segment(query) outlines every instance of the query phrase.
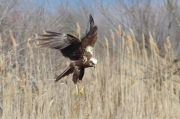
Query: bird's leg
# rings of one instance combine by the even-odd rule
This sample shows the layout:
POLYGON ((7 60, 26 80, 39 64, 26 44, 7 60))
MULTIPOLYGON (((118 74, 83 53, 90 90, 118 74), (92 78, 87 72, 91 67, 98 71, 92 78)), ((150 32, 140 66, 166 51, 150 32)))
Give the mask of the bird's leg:
POLYGON ((79 81, 80 87, 80 94, 84 96, 84 88, 82 84, 82 81, 79 81))
POLYGON ((76 95, 77 97, 79 93, 78 88, 78 84, 74 84, 76 85, 76 95))

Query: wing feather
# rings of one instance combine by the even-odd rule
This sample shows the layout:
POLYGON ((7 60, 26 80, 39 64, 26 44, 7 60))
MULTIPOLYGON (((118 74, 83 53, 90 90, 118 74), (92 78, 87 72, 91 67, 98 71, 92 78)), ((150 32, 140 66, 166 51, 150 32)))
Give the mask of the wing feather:
POLYGON ((81 47, 82 44, 80 40, 73 36, 69 34, 64 34, 48 31, 46 31, 46 34, 38 35, 41 37, 36 40, 42 41, 42 43, 36 44, 43 47, 48 47, 53 49, 57 49, 60 50, 63 55, 64 56, 70 59, 71 60, 77 60, 82 59, 82 53, 83 55, 81 47))
MULTIPOLYGON (((89 18, 90 26, 90 30, 89 31, 84 38, 81 39, 82 42, 82 46, 83 52, 87 52, 87 47, 90 46, 91 47, 90 50, 93 49, 94 46, 97 40, 98 34, 98 29, 96 25, 95 27, 94 21, 92 16, 90 14, 89 18)), ((92 51, 90 51, 90 52, 92 56, 92 51)))
POLYGON ((98 30, 96 25, 89 33, 90 34, 86 35, 87 36, 83 38, 82 41, 82 47, 85 48, 88 46, 94 47, 95 44, 97 40, 98 34, 98 30))
POLYGON ((94 21, 92 15, 90 13, 89 18, 90 26, 90 30, 95 26, 94 23, 94 21))

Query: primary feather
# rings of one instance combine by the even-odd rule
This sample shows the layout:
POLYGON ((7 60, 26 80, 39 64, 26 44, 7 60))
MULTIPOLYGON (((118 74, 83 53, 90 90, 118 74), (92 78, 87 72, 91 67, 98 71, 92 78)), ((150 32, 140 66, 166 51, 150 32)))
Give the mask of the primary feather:
POLYGON ((37 39, 45 42, 37 44, 40 46, 47 47, 55 49, 60 50, 63 55, 64 56, 70 59, 71 60, 78 60, 82 58, 81 41, 75 37, 71 35, 67 34, 63 34, 54 32, 48 32, 50 31, 46 32, 49 34, 38 35, 42 37, 42 38, 37 39))

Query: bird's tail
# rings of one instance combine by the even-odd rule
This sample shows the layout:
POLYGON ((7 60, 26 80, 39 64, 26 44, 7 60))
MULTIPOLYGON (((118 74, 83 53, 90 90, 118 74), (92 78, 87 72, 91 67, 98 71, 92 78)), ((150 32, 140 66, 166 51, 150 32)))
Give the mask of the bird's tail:
POLYGON ((67 69, 56 78, 55 82, 59 81, 61 78, 66 76, 72 73, 73 73, 73 69, 70 67, 67 68, 67 69))

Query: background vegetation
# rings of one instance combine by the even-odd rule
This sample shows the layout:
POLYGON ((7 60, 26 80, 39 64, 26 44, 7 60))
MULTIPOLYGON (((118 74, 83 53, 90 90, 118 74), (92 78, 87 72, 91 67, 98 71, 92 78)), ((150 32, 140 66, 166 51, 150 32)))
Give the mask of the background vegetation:
POLYGON ((69 0, 64 1, 54 0, 39 1, 9 0, 0 0, 0 118, 6 119, 17 118, 29 119, 39 118, 37 119, 46 118, 87 119, 109 119, 114 118, 116 119, 123 118, 134 119, 132 118, 144 119, 148 118, 155 119, 167 118, 176 119, 180 118, 180 72, 179 55, 180 51, 179 40, 179 31, 180 27, 179 14, 179 4, 178 0, 118 0, 107 1, 91 0, 87 1, 83 0, 78 0, 73 2, 69 0), (98 60, 98 64, 96 68, 87 68, 83 81, 85 91, 85 95, 76 97, 75 92, 75 86, 72 81, 71 75, 61 80, 57 83, 54 83, 54 78, 66 68, 70 61, 62 56, 60 52, 55 50, 44 48, 38 48, 36 45, 35 34, 43 33, 43 30, 48 30, 65 33, 69 33, 78 37, 84 36, 88 29, 88 19, 90 12, 93 16, 96 24, 99 30, 99 36, 94 51, 94 55, 98 60))

